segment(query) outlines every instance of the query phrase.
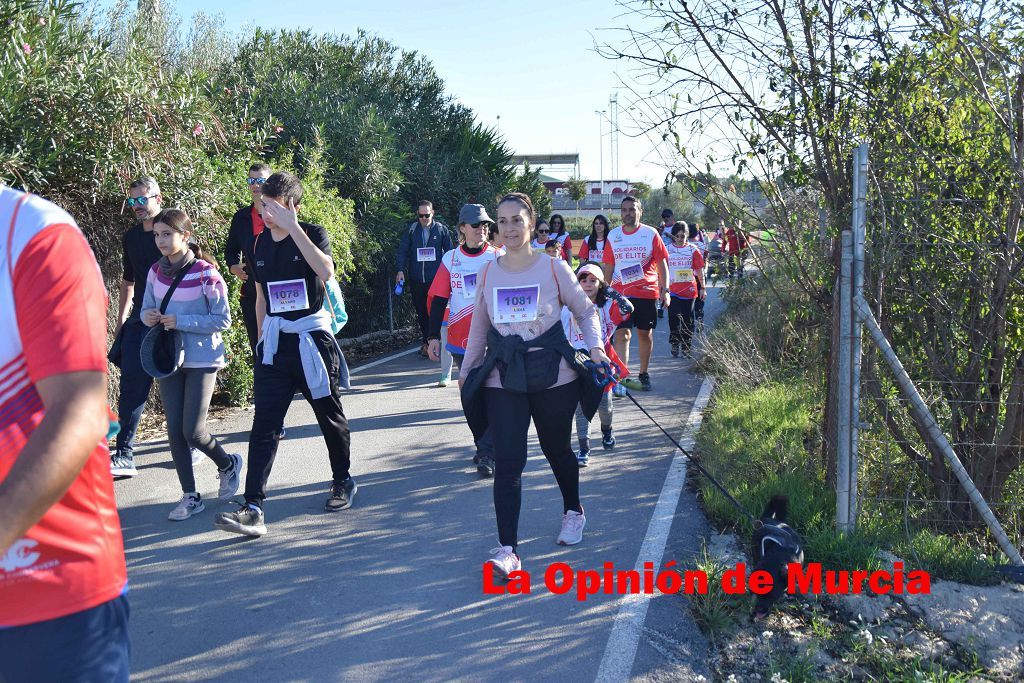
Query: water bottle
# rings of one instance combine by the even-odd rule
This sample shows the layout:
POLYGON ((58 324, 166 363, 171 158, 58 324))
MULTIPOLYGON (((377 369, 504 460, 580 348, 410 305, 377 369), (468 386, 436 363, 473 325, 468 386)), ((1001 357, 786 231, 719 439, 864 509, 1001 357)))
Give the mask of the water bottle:
POLYGON ((404 280, 400 280, 397 284, 394 291, 395 295, 399 296, 402 295, 404 288, 404 280))

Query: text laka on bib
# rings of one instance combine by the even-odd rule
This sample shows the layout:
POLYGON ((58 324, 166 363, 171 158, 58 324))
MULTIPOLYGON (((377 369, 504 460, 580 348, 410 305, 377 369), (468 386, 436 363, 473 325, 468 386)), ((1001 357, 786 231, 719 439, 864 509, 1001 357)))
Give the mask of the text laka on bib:
POLYGON ((539 292, 539 284, 519 287, 499 287, 494 289, 494 312, 492 318, 494 323, 512 323, 533 321, 537 319, 539 292))
POLYGON ((270 312, 275 314, 308 309, 309 305, 305 279, 295 279, 268 283, 270 312))

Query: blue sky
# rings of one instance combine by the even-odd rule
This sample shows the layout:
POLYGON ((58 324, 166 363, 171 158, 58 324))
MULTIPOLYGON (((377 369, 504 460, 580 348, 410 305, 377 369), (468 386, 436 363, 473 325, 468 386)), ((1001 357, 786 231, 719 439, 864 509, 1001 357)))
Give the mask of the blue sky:
MULTIPOLYGON (((606 109, 609 96, 621 85, 616 72, 628 73, 625 66, 601 57, 593 51, 594 40, 611 41, 615 35, 606 30, 621 24, 622 8, 612 0, 521 0, 514 2, 380 0, 376 2, 305 0, 276 3, 234 0, 163 0, 181 16, 186 27, 195 11, 222 15, 226 29, 233 32, 253 24, 268 28, 311 28, 326 33, 354 34, 359 27, 429 58, 445 81, 451 94, 476 112, 479 122, 498 127, 516 153, 579 152, 583 177, 599 178, 599 120, 595 110, 606 109), (267 6, 287 8, 270 18, 267 6)), ((620 136, 620 176, 660 184, 665 173, 649 140, 620 136)), ((608 141, 605 137, 604 178, 610 178, 608 141)), ((627 114, 620 112, 620 126, 626 129, 627 114)), ((629 97, 623 91, 620 103, 629 97)))

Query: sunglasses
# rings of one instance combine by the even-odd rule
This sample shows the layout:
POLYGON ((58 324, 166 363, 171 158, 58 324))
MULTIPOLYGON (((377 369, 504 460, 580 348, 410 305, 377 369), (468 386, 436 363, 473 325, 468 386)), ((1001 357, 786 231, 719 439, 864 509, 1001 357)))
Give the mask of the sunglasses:
POLYGON ((128 198, 126 203, 130 207, 140 206, 144 206, 148 203, 148 199, 156 197, 160 195, 153 195, 149 196, 144 196, 136 198, 128 198))
POLYGON ((540 234, 549 234, 550 232, 550 230, 538 230, 537 233, 540 234))
POLYGON ((253 185, 262 185, 266 183, 268 179, 266 178, 257 178, 247 177, 246 181, 248 185, 252 186, 253 185))
POLYGON ((425 214, 417 214, 419 218, 431 218, 432 215, 429 213, 425 214))

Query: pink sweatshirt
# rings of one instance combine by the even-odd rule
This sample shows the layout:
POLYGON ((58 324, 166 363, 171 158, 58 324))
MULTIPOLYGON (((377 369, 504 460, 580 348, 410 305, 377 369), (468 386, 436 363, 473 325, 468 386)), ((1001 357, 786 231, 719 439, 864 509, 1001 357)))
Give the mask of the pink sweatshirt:
MULTIPOLYGON (((459 375, 464 379, 470 370, 482 364, 486 350, 487 332, 492 325, 503 336, 517 334, 527 341, 537 338, 554 325, 561 325, 561 311, 563 303, 572 312, 582 333, 588 349, 603 346, 600 336, 600 324, 596 308, 583 291, 569 266, 561 259, 553 259, 545 254, 539 254, 533 265, 521 272, 510 272, 504 267, 505 257, 500 257, 479 274, 474 311, 465 355, 459 375)), ((557 382, 552 387, 566 384, 578 378, 576 372, 562 358, 557 382)), ((483 386, 497 388, 503 387, 496 367, 483 386)))

